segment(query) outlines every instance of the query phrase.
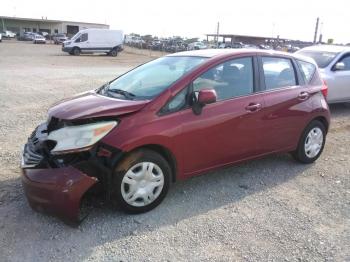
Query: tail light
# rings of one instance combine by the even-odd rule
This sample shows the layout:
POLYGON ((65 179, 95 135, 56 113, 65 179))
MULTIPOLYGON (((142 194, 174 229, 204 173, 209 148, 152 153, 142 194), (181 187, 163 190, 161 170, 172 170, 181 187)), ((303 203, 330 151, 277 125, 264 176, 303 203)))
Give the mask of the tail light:
POLYGON ((328 92, 328 88, 327 84, 325 80, 323 80, 323 84, 321 88, 321 91, 324 97, 327 98, 328 92))

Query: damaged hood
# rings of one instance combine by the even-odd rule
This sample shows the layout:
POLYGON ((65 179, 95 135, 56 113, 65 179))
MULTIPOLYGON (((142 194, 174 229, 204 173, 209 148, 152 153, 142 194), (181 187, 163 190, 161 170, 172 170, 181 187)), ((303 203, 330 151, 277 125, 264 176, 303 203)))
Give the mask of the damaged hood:
POLYGON ((81 119, 98 117, 113 116, 117 116, 121 115, 135 112, 143 108, 150 100, 137 101, 117 99, 104 96, 98 94, 94 91, 89 92, 83 93, 61 101, 53 105, 48 111, 49 117, 55 117, 60 119, 69 120, 81 119))

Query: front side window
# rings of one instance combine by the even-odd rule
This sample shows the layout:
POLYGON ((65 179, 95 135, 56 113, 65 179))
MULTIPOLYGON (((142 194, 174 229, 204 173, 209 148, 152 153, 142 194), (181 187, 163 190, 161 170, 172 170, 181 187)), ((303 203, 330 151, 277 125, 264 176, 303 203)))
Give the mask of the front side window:
POLYGON ((197 78, 193 83, 193 90, 198 91, 204 89, 215 89, 217 96, 217 101, 229 99, 235 97, 246 95, 253 93, 253 89, 254 84, 253 77, 253 66, 252 57, 246 57, 244 58, 240 58, 234 59, 218 65, 211 69, 210 69, 197 78))
POLYGON ((106 93, 111 96, 118 98, 136 99, 140 100, 145 99, 152 99, 169 87, 187 73, 196 67, 207 59, 206 57, 175 56, 174 56, 167 56, 152 61, 140 66, 109 83, 106 93))
POLYGON ((312 63, 310 63, 303 61, 297 60, 297 62, 300 68, 301 73, 305 81, 305 83, 309 83, 311 80, 315 72, 316 68, 312 63))
POLYGON ((349 71, 350 69, 350 55, 348 55, 344 57, 338 62, 340 62, 344 64, 344 69, 341 71, 349 71))
POLYGON ((81 35, 81 42, 84 42, 88 40, 88 35, 89 34, 85 33, 81 35))
POLYGON ((287 58, 271 57, 262 57, 262 62, 265 81, 266 90, 268 90, 296 85, 296 81, 295 72, 291 60, 287 58))

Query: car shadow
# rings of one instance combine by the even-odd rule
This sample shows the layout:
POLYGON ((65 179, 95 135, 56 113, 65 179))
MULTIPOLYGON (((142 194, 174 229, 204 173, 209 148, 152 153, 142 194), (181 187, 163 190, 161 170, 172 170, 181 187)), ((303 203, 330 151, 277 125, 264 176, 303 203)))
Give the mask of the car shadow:
POLYGON ((331 114, 331 117, 335 117, 348 116, 350 112, 350 102, 348 103, 343 103, 333 104, 329 105, 330 110, 331 114))
MULTIPOLYGON (((84 250, 76 250, 82 258, 90 256, 95 247, 107 242, 114 241, 152 231, 167 226, 175 226, 184 220, 222 208, 235 209, 235 205, 247 197, 280 185, 293 179, 312 166, 300 164, 295 161, 287 154, 274 155, 261 159, 251 161, 235 166, 222 169, 183 181, 179 181, 173 185, 164 201, 155 209, 147 213, 135 215, 130 215, 114 209, 102 202, 94 206, 89 216, 76 228, 69 227, 61 221, 54 217, 32 211, 26 202, 23 192, 17 192, 16 198, 3 198, 3 205, 10 201, 9 205, 15 214, 0 215, 5 230, 2 234, 11 236, 11 239, 19 239, 23 242, 33 239, 50 239, 51 244, 47 243, 48 248, 54 246, 62 251, 71 248, 68 241, 58 241, 69 238, 78 241, 84 250), (95 231, 100 232, 97 237, 95 231)), ((19 189, 20 178, 9 181, 0 182, 0 189, 15 186, 19 189)), ((25 252, 25 248, 21 246, 16 248, 25 252)), ((0 203, 0 213, 3 208, 0 203)), ((4 230, 0 228, 0 232, 4 230)))

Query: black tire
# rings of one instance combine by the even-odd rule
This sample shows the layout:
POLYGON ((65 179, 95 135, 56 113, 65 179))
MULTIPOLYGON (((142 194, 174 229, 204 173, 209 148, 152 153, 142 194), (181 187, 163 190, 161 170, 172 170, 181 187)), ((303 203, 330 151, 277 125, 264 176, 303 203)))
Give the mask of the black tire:
POLYGON ((74 49, 73 47, 72 53, 73 55, 78 56, 79 56, 81 52, 79 48, 75 47, 74 49))
POLYGON ((118 51, 116 49, 112 49, 109 53, 110 56, 115 57, 118 55, 118 51))
POLYGON ((304 130, 299 141, 297 149, 293 152, 291 153, 295 160, 302 163, 307 164, 313 163, 314 161, 318 159, 322 152, 323 151, 326 139, 326 129, 323 123, 317 120, 313 120, 313 121, 309 123, 307 127, 304 130), (323 140, 320 151, 313 157, 309 157, 305 149, 305 143, 309 133, 313 128, 318 128, 322 131, 323 139, 323 140))
POLYGON ((124 211, 128 213, 134 214, 147 212, 153 209, 159 205, 165 197, 168 191, 170 186, 172 173, 169 164, 161 155, 156 152, 152 150, 146 149, 141 149, 133 152, 126 156, 118 165, 114 171, 113 178, 113 183, 112 202, 115 207, 119 207, 124 211), (122 181, 128 170, 135 165, 142 162, 151 162, 157 165, 162 170, 164 178, 164 182, 162 190, 158 197, 154 201, 147 205, 139 207, 134 206, 127 203, 124 199, 122 195, 121 189, 122 185, 122 181))

